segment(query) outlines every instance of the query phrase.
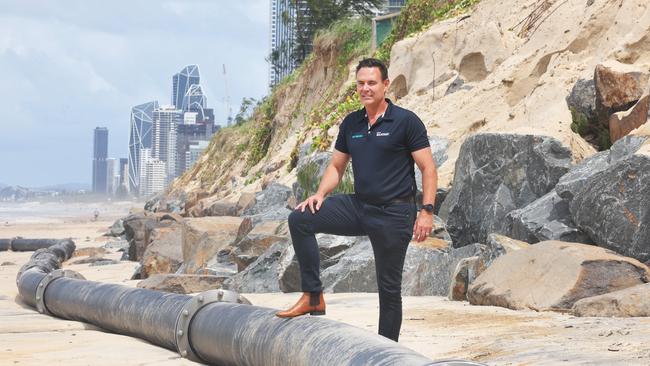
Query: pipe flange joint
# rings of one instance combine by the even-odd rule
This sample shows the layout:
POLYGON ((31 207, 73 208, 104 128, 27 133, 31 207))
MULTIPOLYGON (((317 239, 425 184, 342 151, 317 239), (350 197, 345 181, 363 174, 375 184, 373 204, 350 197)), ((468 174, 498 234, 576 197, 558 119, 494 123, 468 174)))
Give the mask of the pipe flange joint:
POLYGON ((76 271, 70 270, 57 269, 47 274, 43 278, 39 283, 36 292, 36 307, 39 313, 48 315, 52 315, 47 308, 45 304, 44 297, 45 292, 49 284, 56 279, 63 277, 85 280, 85 277, 76 271))
POLYGON ((250 305, 251 303, 244 297, 233 291, 218 289, 220 290, 211 290, 203 292, 195 296, 184 305, 176 321, 175 334, 176 343, 178 351, 181 357, 197 362, 202 363, 206 361, 200 359, 193 350, 189 337, 189 331, 192 320, 196 313, 198 313, 202 307, 211 303, 218 302, 223 302, 245 304, 250 305))

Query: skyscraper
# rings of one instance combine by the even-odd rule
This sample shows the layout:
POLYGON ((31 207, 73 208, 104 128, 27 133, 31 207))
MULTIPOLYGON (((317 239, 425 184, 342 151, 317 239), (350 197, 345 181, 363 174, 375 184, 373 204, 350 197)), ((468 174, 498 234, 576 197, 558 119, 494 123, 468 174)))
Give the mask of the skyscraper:
POLYGON ((93 161, 92 184, 92 191, 95 193, 100 193, 104 194, 107 193, 107 166, 108 136, 108 129, 104 127, 97 127, 94 131, 93 161))
POLYGON ((290 74, 294 70, 294 66, 292 55, 295 38, 295 23, 296 13, 295 9, 292 5, 293 0, 271 0, 270 3, 270 48, 271 52, 270 57, 271 61, 269 71, 269 85, 272 86, 276 84, 283 78, 290 74))
POLYGON ((114 195, 119 184, 119 175, 118 168, 117 164, 118 162, 116 158, 106 158, 107 170, 107 193, 110 195, 114 195))
POLYGON ((127 158, 119 158, 119 183, 118 192, 121 191, 128 193, 130 190, 129 178, 128 177, 129 173, 128 166, 129 166, 127 158))
POLYGON ((172 104, 178 109, 182 109, 183 103, 183 99, 190 87, 195 84, 200 84, 200 74, 198 65, 188 65, 172 77, 172 104))
POLYGON ((204 110, 207 104, 207 98, 204 93, 202 87, 198 84, 192 84, 187 91, 183 98, 182 107, 181 109, 186 112, 188 111, 195 112, 199 114, 197 118, 203 120, 205 115, 204 110))
POLYGON ((152 157, 166 163, 166 168, 167 180, 170 181, 176 176, 176 148, 177 126, 183 122, 183 114, 182 110, 177 109, 173 106, 162 106, 153 112, 152 147, 152 157))
POLYGON ((140 157, 142 148, 152 148, 153 111, 158 108, 158 101, 153 101, 133 107, 131 113, 128 163, 129 171, 128 175, 129 189, 136 194, 139 192, 141 161, 140 157))

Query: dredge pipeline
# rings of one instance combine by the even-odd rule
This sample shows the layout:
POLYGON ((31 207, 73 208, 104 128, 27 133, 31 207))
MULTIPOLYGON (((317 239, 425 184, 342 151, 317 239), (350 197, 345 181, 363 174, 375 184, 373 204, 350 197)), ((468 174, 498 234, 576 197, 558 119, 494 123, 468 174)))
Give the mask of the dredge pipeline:
POLYGON ((61 241, 57 239, 33 239, 13 238, 11 239, 0 239, 0 251, 35 251, 39 249, 47 248, 61 241))
POLYGON ((225 366, 236 365, 425 365, 467 366, 480 364, 471 362, 450 360, 435 362, 390 340, 349 325, 325 319, 306 317, 282 320, 274 315, 275 310, 250 305, 246 299, 231 291, 215 290, 205 292, 194 297, 190 296, 88 281, 74 271, 60 269, 61 263, 72 256, 75 246, 71 240, 64 240, 46 249, 39 249, 19 271, 17 281, 20 295, 24 302, 42 313, 66 319, 87 322, 113 332, 139 337, 159 346, 178 351, 182 356, 198 362, 225 366))

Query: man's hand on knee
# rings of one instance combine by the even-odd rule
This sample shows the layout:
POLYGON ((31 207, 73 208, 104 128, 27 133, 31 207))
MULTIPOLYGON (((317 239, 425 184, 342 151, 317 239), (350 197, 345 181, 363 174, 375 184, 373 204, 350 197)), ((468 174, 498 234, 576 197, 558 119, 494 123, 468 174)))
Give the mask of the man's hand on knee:
POLYGON ((317 212, 320 208, 324 199, 325 199, 323 195, 318 194, 314 194, 296 206, 295 210, 301 210, 299 211, 304 212, 306 207, 309 207, 311 213, 313 214, 317 212))

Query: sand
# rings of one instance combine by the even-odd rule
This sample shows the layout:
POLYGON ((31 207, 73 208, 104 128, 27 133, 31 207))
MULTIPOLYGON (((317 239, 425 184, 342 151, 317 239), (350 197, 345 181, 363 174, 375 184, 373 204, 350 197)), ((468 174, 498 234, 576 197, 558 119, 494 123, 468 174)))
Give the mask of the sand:
MULTIPOLYGON (((650 365, 650 318, 576 318, 566 314, 526 311, 514 311, 502 308, 472 306, 465 302, 453 302, 441 297, 405 297, 404 302, 404 318, 400 343, 435 360, 454 358, 470 359, 493 365, 650 365)), ((0 365, 146 365, 151 364, 174 365, 194 364, 179 357, 176 353, 134 338, 105 332, 92 325, 45 316, 20 303, 15 282, 15 276, 20 266, 27 261, 32 253, 0 252, 0 307, 0 365)), ((81 248, 102 246, 110 239, 100 236, 112 222, 112 218, 95 222, 80 218, 56 224, 19 223, 6 227, 0 225, 0 238, 15 236, 64 238, 72 237, 81 248)), ((326 296, 328 311, 327 318, 347 323, 375 333, 378 315, 377 294, 356 293, 351 294, 330 294, 326 296)), ((90 280, 118 283, 134 287, 138 282, 129 280, 136 263, 125 261, 113 265, 97 266, 64 264, 64 267, 76 270, 90 280)), ((251 303, 276 308, 288 307, 296 300, 298 294, 246 294, 251 303)), ((121 253, 114 252, 106 254, 106 258, 119 259, 121 253)))

